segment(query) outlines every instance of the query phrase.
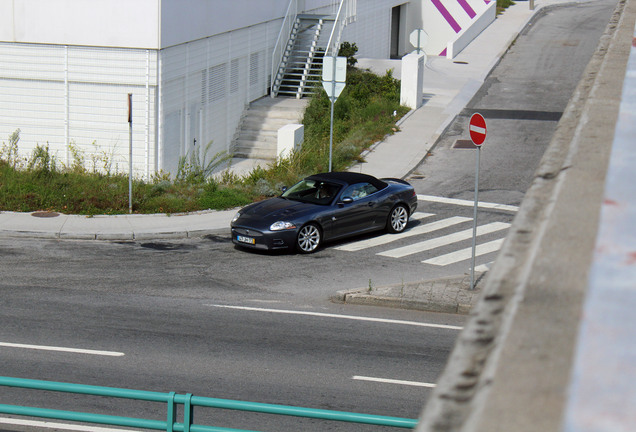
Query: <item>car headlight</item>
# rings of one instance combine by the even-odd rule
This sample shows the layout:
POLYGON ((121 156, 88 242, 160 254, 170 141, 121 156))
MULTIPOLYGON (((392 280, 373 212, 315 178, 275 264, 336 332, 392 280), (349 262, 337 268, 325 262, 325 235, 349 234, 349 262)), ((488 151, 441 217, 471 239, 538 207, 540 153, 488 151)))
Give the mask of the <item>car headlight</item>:
POLYGON ((237 221, 240 218, 241 214, 240 212, 237 212, 235 216, 233 218, 231 222, 233 223, 237 221))
POLYGON ((295 229, 296 225, 290 222, 284 221, 277 221, 270 226, 270 230, 273 231, 277 231, 289 229, 295 229))

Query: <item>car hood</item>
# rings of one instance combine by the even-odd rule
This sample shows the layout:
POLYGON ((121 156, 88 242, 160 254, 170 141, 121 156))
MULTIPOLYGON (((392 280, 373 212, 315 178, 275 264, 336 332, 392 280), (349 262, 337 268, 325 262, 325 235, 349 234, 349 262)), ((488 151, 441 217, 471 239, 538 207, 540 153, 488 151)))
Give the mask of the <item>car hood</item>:
POLYGON ((249 220, 259 220, 267 223, 282 220, 291 220, 316 208, 315 204, 304 203, 283 198, 277 197, 258 202, 248 206, 241 210, 241 222, 249 220))

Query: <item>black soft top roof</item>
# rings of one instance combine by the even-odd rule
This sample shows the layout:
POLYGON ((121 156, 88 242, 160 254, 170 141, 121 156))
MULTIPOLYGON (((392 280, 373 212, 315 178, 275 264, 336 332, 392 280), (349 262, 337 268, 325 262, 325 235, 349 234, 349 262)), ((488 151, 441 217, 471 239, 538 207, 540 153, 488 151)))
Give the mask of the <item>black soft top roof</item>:
POLYGON ((310 178, 337 182, 347 184, 351 184, 367 182, 373 185, 378 189, 382 189, 386 187, 387 183, 367 174, 351 172, 330 172, 328 173, 323 173, 310 176, 310 178))

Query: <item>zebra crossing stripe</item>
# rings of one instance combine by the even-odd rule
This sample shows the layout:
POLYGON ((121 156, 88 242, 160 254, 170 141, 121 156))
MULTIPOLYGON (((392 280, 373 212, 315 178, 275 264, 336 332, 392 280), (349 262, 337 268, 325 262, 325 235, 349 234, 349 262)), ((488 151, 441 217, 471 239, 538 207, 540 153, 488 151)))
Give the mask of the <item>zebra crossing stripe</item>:
MULTIPOLYGON (((453 217, 418 226, 407 230, 398 235, 390 234, 386 234, 369 239, 351 243, 336 247, 337 250, 350 251, 357 251, 368 248, 383 245, 398 240, 439 230, 461 223, 471 220, 472 218, 456 216, 453 217)), ((426 215, 433 215, 424 213, 426 215)))
MULTIPOLYGON (((433 196, 427 195, 419 195, 418 193, 417 197, 419 201, 435 202, 449 204, 472 207, 474 206, 474 201, 470 200, 466 200, 433 196)), ((506 211, 517 212, 519 208, 517 206, 494 203, 484 202, 479 202, 478 207, 484 209, 504 210, 506 211)))
MULTIPOLYGON (((489 271, 492 263, 487 263, 489 264, 483 264, 475 267, 475 272, 484 272, 489 271)), ((472 253, 471 256, 472 258, 472 253)))
POLYGON ((436 214, 431 213, 415 212, 410 216, 409 220, 420 220, 424 219, 428 217, 434 216, 436 214))
MULTIPOLYGON (((472 247, 468 248, 422 261, 422 263, 439 266, 443 266, 466 260, 470 259, 472 256, 472 247)), ((498 251, 503 243, 504 239, 500 239, 477 245, 476 248, 475 255, 479 256, 493 252, 498 251)))
MULTIPOLYGON (((420 242, 410 245, 394 249, 379 253, 377 255, 385 256, 395 258, 400 258, 409 255, 434 249, 439 247, 444 246, 471 238, 473 234, 472 228, 466 230, 420 242)), ((477 227, 477 235, 483 235, 509 228, 510 224, 501 222, 495 222, 477 227)), ((469 220, 470 218, 465 218, 469 220)))

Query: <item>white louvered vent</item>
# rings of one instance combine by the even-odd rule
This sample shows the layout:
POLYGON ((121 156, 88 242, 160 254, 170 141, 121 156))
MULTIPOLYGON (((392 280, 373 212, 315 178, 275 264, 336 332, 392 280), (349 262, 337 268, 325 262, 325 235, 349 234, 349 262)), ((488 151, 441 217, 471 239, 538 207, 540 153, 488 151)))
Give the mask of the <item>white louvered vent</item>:
POLYGON ((209 68, 209 102, 211 103, 223 99, 226 95, 227 68, 227 64, 223 63, 209 68))
POLYGON ((234 59, 231 61, 230 84, 230 93, 234 93, 238 92, 239 88, 239 76, 240 74, 239 70, 240 66, 240 59, 234 59))

